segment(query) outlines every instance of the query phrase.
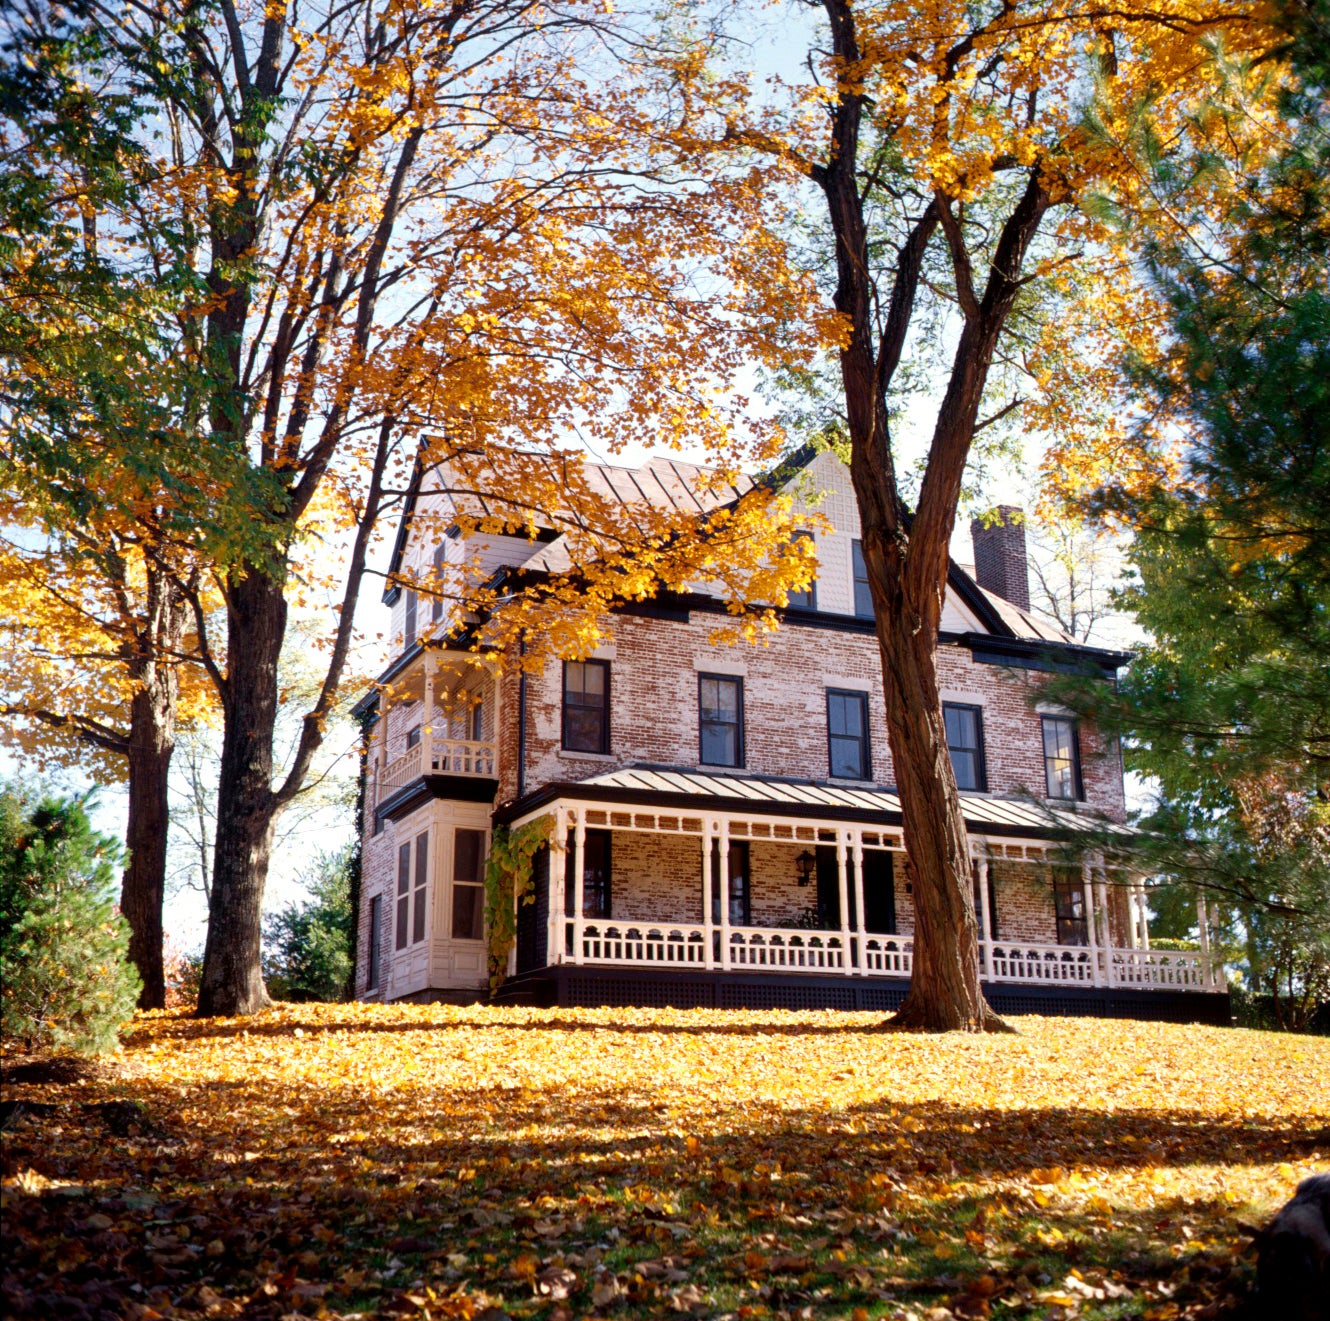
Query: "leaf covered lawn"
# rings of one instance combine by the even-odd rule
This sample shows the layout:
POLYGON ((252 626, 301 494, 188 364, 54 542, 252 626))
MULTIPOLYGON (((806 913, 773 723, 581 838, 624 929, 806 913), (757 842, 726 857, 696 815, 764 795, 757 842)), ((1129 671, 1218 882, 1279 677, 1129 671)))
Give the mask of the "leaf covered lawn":
POLYGON ((119 1061, 90 1081, 6 1086, 6 1099, 20 1101, 4 1137, 5 1315, 43 1318, 274 1317, 540 1318, 711 1316, 741 1318, 1222 1317, 1250 1274, 1244 1222, 1260 1221, 1308 1174, 1330 1163, 1330 1041, 1222 1029, 1068 1019, 1018 1018, 1019 1036, 927 1037, 881 1033, 878 1014, 289 1005, 247 1020, 197 1022, 171 1013, 139 1016, 119 1061))

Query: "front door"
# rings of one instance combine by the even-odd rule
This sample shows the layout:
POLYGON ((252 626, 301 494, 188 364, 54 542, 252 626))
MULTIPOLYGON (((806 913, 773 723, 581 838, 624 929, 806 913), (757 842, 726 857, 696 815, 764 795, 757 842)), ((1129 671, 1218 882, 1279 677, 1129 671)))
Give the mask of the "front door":
POLYGON ((839 880, 836 847, 832 845, 818 845, 816 850, 817 864, 817 916, 819 930, 838 930, 840 926, 839 880))
POLYGON ((870 849, 863 852, 863 887, 866 931, 875 934, 896 934, 893 853, 885 850, 870 849))

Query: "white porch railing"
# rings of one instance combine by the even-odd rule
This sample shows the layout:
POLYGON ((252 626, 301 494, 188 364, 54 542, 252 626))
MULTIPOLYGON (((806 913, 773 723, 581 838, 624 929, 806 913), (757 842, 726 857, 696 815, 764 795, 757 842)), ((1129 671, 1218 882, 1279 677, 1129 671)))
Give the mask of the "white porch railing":
POLYGON ((1113 985, 1203 990, 1223 990, 1225 983, 1221 961, 1209 953, 1166 950, 1116 949, 1110 951, 1110 974, 1113 985))
POLYGON ((835 972, 853 971, 840 932, 798 929, 763 929, 743 927, 730 929, 730 966, 741 968, 775 968, 794 971, 835 972))
MULTIPOLYGON (((710 950, 704 925, 570 918, 565 921, 567 962, 640 967, 682 967, 741 970, 770 970, 909 978, 912 970, 913 939, 908 936, 852 933, 847 951, 842 932, 789 928, 730 927, 726 944, 720 926, 712 927, 710 950)), ((987 982, 1205 991, 1224 989, 1222 966, 1208 953, 1159 950, 1106 949, 999 940, 981 943, 987 982)))
POLYGON ((441 739, 433 740, 428 771, 424 769, 424 745, 418 744, 387 765, 380 779, 381 790, 386 791, 397 789, 427 773, 494 777, 495 745, 488 741, 441 739))
POLYGON ((702 926, 641 923, 620 923, 597 921, 578 923, 574 949, 580 947, 584 962, 624 964, 634 966, 706 966, 705 930, 702 926))

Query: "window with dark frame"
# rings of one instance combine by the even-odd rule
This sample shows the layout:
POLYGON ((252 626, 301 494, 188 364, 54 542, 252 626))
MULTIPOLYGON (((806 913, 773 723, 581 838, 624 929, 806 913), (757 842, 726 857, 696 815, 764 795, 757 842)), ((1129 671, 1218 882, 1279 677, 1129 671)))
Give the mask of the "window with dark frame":
POLYGON ((437 622, 443 617, 444 607, 442 591, 444 560, 444 548, 441 544, 434 549, 432 560, 434 575, 433 589, 434 593, 431 608, 431 620, 437 622))
POLYGON ((1067 717, 1041 716, 1047 795, 1050 799, 1079 800, 1084 797, 1080 763, 1078 731, 1075 721, 1067 717))
POLYGON ((1083 946, 1088 945, 1088 924, 1082 878, 1073 870, 1059 868, 1054 871, 1054 902, 1056 918, 1057 941, 1059 945, 1083 946))
POLYGON ((743 724, 743 695, 742 680, 735 677, 699 674, 699 759, 702 764, 740 768, 744 763, 743 724))
POLYGON ((583 852, 583 917, 609 919, 612 907, 611 834, 608 830, 589 830, 585 833, 583 852))
MULTIPOLYGON (((807 589, 800 591, 792 590, 788 591, 788 607, 811 610, 817 610, 816 577, 810 583, 807 589)), ((813 532, 806 530, 799 530, 794 535, 796 540, 804 539, 813 540, 813 532)))
POLYGON ((867 693, 828 689, 827 704, 829 763, 831 777, 864 780, 871 779, 867 693))
POLYGON ((422 725, 416 725, 407 732, 406 748, 409 750, 420 744, 422 737, 422 725))
MULTIPOLYGON (((727 853, 729 925, 734 926, 751 926, 751 891, 749 846, 747 841, 731 841, 727 853)), ((723 919, 720 904, 721 886, 720 846, 718 840, 713 840, 711 861, 712 921, 718 924, 723 919)))
POLYGON ((871 619, 875 617, 865 560, 861 540, 855 539, 852 543, 852 561, 854 612, 857 617, 871 619))
POLYGON ((368 966, 366 990, 379 990, 381 977, 382 906, 382 896, 375 895, 371 899, 369 921, 369 935, 368 966))
POLYGON ((562 746, 564 750, 607 754, 610 749, 609 706, 610 686, 610 667, 607 661, 590 660, 581 662, 565 661, 563 670, 562 746))
POLYGON ((944 703, 943 710, 947 744, 958 788, 964 790, 982 791, 986 789, 981 706, 944 703))
POLYGON ((451 935, 452 939, 479 940, 484 938, 484 892, 485 832, 481 830, 458 828, 454 833, 451 935))
POLYGON ((409 915, 411 872, 411 845, 409 841, 399 845, 398 856, 396 911, 395 932, 395 949, 399 951, 407 948, 409 933, 409 915))
POLYGON ((418 601, 417 593, 411 589, 407 589, 405 596, 404 621, 404 648, 408 648, 415 642, 417 633, 418 601))

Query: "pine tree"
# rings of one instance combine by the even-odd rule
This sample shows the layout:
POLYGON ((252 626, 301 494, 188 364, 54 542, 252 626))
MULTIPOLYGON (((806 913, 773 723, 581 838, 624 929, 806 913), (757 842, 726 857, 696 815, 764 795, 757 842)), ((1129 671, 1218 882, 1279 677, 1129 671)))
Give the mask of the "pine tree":
POLYGON ((120 852, 115 840, 94 831, 88 818, 86 798, 32 797, 11 786, 0 788, 0 1034, 28 1045, 101 1053, 117 1048, 119 1028, 132 1016, 141 981, 128 961, 129 928, 114 906, 114 895, 120 852))

